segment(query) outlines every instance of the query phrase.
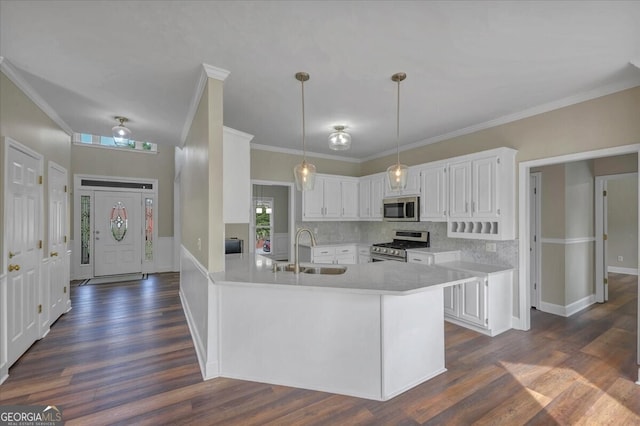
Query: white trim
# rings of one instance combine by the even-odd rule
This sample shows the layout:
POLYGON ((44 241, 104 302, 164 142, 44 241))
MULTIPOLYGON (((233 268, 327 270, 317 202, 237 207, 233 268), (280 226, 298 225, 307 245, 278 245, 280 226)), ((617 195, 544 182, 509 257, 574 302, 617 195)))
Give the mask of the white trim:
POLYGON ((254 137, 254 135, 245 132, 232 128, 225 126, 223 126, 223 132, 229 133, 229 134, 237 136, 241 138, 246 139, 250 142, 254 137))
MULTIPOLYGON (((304 154, 302 150, 278 147, 253 143, 251 143, 251 149, 281 153, 294 155, 298 155, 302 156, 304 154)), ((306 154, 307 157, 327 159, 360 164, 367 160, 355 159, 334 155, 315 153, 307 151, 306 154)))
POLYGON ((196 84, 195 92, 190 105, 188 111, 181 135, 178 147, 182 148, 183 147, 189 132, 208 79, 208 78, 212 78, 223 81, 227 78, 230 73, 229 71, 203 63, 200 75, 196 84))
POLYGON ((72 129, 55 111, 33 88, 19 73, 17 69, 5 58, 0 56, 0 70, 33 102, 53 121, 66 133, 71 137, 74 133, 72 129))
MULTIPOLYGON (((530 219, 529 208, 529 202, 530 182, 528 178, 532 168, 542 166, 605 157, 636 153, 640 152, 640 144, 627 145, 564 155, 553 157, 520 162, 518 176, 518 234, 519 238, 518 257, 519 270, 518 279, 519 306, 518 307, 519 319, 512 324, 515 329, 530 330, 530 308, 529 243, 529 223, 530 219)), ((640 336, 637 343, 640 351, 640 336)))
POLYGON ((225 81, 228 76, 230 75, 230 71, 204 63, 202 63, 203 68, 207 76, 216 80, 225 81))
MULTIPOLYGON (((535 293, 536 300, 531 305, 537 308, 540 306, 543 282, 542 281, 542 270, 541 266, 542 262, 542 242, 540 236, 533 245, 533 249, 535 254, 536 262, 535 269, 536 267, 537 290, 535 293)), ((530 178, 534 177, 536 181, 536 193, 534 197, 536 201, 535 218, 536 222, 535 224, 536 236, 539 236, 542 230, 541 219, 542 215, 542 211, 541 207, 542 203, 542 172, 530 172, 530 178)))
POLYGON ((541 243, 552 244, 562 244, 566 245, 579 244, 594 242, 596 241, 596 237, 588 237, 568 238, 564 239, 560 238, 549 238, 541 237, 540 240, 541 243))
MULTIPOLYGON (((515 113, 484 122, 476 124, 451 132, 429 138, 413 143, 400 146, 400 152, 405 151, 480 131, 516 121, 583 102, 632 88, 640 85, 640 81, 636 78, 635 78, 590 90, 571 96, 534 107, 515 113)), ((391 155, 396 153, 396 149, 390 149, 361 159, 364 162, 391 155)), ((640 59, 636 62, 629 62, 633 65, 640 68, 640 59)))
POLYGON ((637 268, 628 268, 622 267, 608 266, 607 268, 607 272, 623 274, 630 275, 639 275, 638 270, 637 268))
POLYGON ((629 63, 637 68, 639 68, 640 70, 640 58, 636 58, 638 59, 632 60, 629 63))
POLYGON ((565 317, 568 317, 574 314, 587 308, 595 303, 595 296, 596 295, 592 294, 577 301, 565 306, 559 305, 554 304, 542 301, 540 305, 540 309, 541 311, 565 317))

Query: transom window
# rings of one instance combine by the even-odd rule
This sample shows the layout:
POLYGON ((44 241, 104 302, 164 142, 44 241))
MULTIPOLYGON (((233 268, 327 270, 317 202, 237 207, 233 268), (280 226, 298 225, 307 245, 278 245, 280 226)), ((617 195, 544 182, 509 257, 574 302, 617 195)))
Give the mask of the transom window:
POLYGON ((157 144, 149 142, 138 141, 130 140, 128 144, 124 146, 118 146, 112 137, 95 135, 82 133, 74 133, 73 138, 73 143, 81 145, 96 146, 100 147, 118 149, 139 151, 140 152, 157 153, 157 144))

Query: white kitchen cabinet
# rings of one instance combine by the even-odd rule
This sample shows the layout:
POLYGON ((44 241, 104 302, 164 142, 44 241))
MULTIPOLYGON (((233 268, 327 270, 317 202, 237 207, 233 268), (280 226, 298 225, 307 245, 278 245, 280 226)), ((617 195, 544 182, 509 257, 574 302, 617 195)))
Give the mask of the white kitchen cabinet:
POLYGON ((319 220, 338 220, 343 219, 354 220, 358 220, 358 194, 357 179, 348 177, 325 175, 317 175, 313 190, 302 191, 302 221, 319 220))
POLYGON ((357 254, 358 264, 369 263, 371 262, 370 250, 371 246, 367 245, 359 245, 357 248, 358 253, 357 254))
POLYGON ((341 205, 342 207, 341 218, 359 219, 359 196, 358 179, 345 179, 343 178, 341 182, 341 205))
POLYGON ((440 264, 446 262, 460 261, 460 250, 449 250, 445 251, 440 249, 406 249, 408 263, 420 263, 426 265, 440 264))
POLYGON ((378 173, 380 174, 371 175, 360 178, 359 183, 359 218, 362 220, 371 220, 376 221, 382 219, 382 201, 384 196, 385 178, 385 173, 378 173))
POLYGON ((420 209, 420 221, 447 222, 448 196, 448 182, 447 175, 448 163, 436 163, 420 169, 421 188, 420 209))
MULTIPOLYGON (((444 288, 444 302, 445 320, 474 330, 493 337, 511 328, 512 306, 511 296, 512 292, 513 270, 507 270, 488 274, 478 273, 478 279, 468 282, 444 288)), ((469 270, 465 272, 474 272, 469 270)))
POLYGON ((392 197, 412 195, 420 195, 421 190, 420 173, 420 167, 418 166, 408 167, 407 183, 405 189, 401 190, 392 190, 390 187, 387 173, 384 173, 385 178, 384 193, 384 197, 392 197))
POLYGON ((509 148, 498 148, 449 160, 448 190, 449 194, 448 228, 448 237, 454 237, 482 239, 507 240, 515 238, 515 157, 517 151, 509 148))
POLYGON ((224 181, 223 190, 223 219, 224 223, 250 223, 251 201, 250 164, 250 141, 254 136, 231 128, 223 127, 223 177, 224 181))
POLYGON ((320 246, 312 247, 311 252, 311 263, 334 264, 356 264, 357 260, 356 245, 336 245, 334 246, 328 245, 326 246, 320 246))

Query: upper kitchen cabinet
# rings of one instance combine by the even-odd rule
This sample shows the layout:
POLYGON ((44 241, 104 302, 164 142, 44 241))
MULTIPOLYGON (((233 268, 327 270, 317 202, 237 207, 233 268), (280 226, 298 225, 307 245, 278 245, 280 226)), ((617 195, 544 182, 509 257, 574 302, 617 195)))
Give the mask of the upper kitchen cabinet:
POLYGON ((382 202, 384 195, 384 188, 386 183, 385 179, 386 173, 378 173, 378 174, 362 177, 359 181, 359 215, 360 219, 377 221, 382 220, 382 202))
POLYGON ((353 220, 358 220, 358 179, 350 177, 323 175, 317 174, 314 189, 302 192, 302 221, 325 220, 342 220, 346 219, 353 220))
POLYGON ((448 163, 429 163, 428 166, 421 168, 420 172, 421 186, 420 211, 420 221, 447 222, 448 198, 448 182, 447 175, 448 163))
POLYGON ((506 240, 515 238, 515 156, 517 151, 509 148, 500 148, 492 150, 455 158, 450 160, 448 181, 449 193, 448 236, 453 237, 506 240))
POLYGON ((250 145, 253 135, 248 134, 228 127, 223 127, 223 219, 224 223, 250 223, 251 199, 250 166, 250 145))
POLYGON ((420 195, 421 190, 420 173, 420 166, 414 166, 408 168, 407 183, 405 189, 401 190, 391 190, 390 185, 388 179, 388 175, 384 173, 385 178, 384 193, 384 197, 391 197, 411 195, 420 195))

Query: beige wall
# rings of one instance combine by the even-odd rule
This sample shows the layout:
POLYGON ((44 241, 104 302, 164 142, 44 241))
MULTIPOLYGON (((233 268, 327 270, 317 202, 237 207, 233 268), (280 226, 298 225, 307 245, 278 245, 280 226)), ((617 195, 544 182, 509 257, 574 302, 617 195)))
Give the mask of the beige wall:
POLYGON ((607 192, 608 218, 607 222, 608 230, 608 255, 607 266, 638 269, 638 188, 637 175, 630 175, 623 178, 610 179, 607 183, 607 192), (618 256, 623 256, 623 261, 618 261, 618 256))
POLYGON ((207 84, 208 98, 209 154, 209 211, 208 215, 209 223, 209 255, 208 268, 210 272, 224 271, 224 247, 225 229, 223 215, 223 187, 224 183, 223 144, 223 81, 209 78, 207 84))
MULTIPOLYGON (((504 146, 519 150, 517 157, 518 162, 629 144, 640 143, 640 86, 631 89, 498 126, 400 153, 401 161, 409 166, 504 146)), ((362 163, 361 175, 370 174, 383 171, 394 162, 394 155, 362 163)))
MULTIPOLYGON (((630 154, 594 159, 594 176, 600 176, 638 172, 638 163, 637 154, 630 154)), ((640 137, 637 142, 640 143, 640 137)))
MULTIPOLYGON (((260 180, 267 180, 283 182, 294 182, 293 168, 302 161, 302 156, 263 150, 253 148, 251 151, 251 179, 260 180)), ((333 174, 347 176, 360 176, 360 164, 358 163, 318 158, 307 156, 307 161, 315 165, 318 173, 327 174, 333 174)))
MULTIPOLYGON (((44 158, 43 165, 44 184, 46 189, 48 178, 48 162, 52 161, 68 170, 69 181, 68 185, 70 189, 71 175, 70 165, 71 161, 70 152, 71 138, 15 85, 0 71, 0 136, 10 138, 41 154, 44 158)), ((0 152, 0 163, 3 169, 0 175, 0 222, 4 223, 4 202, 4 154, 5 146, 3 142, 0 152)), ((48 200, 47 191, 44 190, 44 219, 43 240, 44 248, 48 247, 48 200)), ((70 221, 67 222, 68 236, 71 229, 70 221)), ((68 212, 72 209, 68 203, 68 212)))
POLYGON ((183 147, 183 153, 184 163, 181 169, 181 199, 180 204, 181 232, 181 243, 204 267, 208 269, 208 244, 209 222, 208 211, 209 201, 208 196, 209 152, 208 148, 209 140, 208 113, 208 90, 204 89, 203 93, 192 123, 183 147))
POLYGON ((223 139, 223 113, 222 109, 223 91, 223 82, 209 77, 183 147, 183 156, 184 162, 181 168, 180 186, 181 190, 180 211, 182 235, 182 245, 206 268, 211 272, 224 271, 224 249, 225 227, 223 220, 223 163, 222 159, 223 139))
POLYGON ((174 169, 174 148, 167 146, 158 146, 158 154, 153 154, 123 150, 107 149, 72 144, 71 153, 72 174, 82 174, 134 178, 158 179, 158 199, 157 224, 159 237, 170 237, 174 235, 173 228, 173 191, 174 169))

